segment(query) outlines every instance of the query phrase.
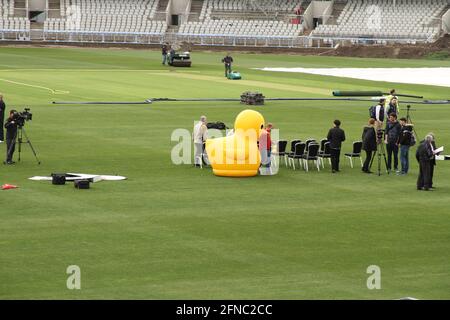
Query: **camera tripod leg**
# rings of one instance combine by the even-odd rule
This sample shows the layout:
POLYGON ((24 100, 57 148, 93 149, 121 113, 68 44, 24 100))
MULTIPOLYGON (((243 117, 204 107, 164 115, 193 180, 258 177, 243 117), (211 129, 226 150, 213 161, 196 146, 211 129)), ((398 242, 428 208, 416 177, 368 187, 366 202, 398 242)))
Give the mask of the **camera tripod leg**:
MULTIPOLYGON (((407 123, 409 124, 413 124, 412 119, 410 113, 410 106, 408 106, 407 109, 407 117, 406 115, 407 123)), ((414 125, 413 127, 413 131, 417 139, 418 136, 419 137, 416 131, 414 125)))
POLYGON ((386 171, 387 174, 390 174, 390 171, 388 169, 388 162, 386 156, 386 149, 384 143, 382 146, 381 144, 382 155, 383 155, 386 171))
POLYGON ((18 131, 16 132, 18 148, 18 162, 22 161, 21 160, 21 153, 22 137, 22 133, 18 128, 18 131))
MULTIPOLYGON (((21 150, 21 144, 23 143, 22 139, 22 135, 24 136, 26 140, 25 143, 27 143, 30 147, 35 158, 39 166, 41 163, 33 146, 26 133, 25 129, 22 127, 23 128, 19 128, 20 132, 21 132, 20 136, 19 149, 20 151, 21 150)), ((20 152, 19 150, 19 162, 20 160, 20 152)))
POLYGON ((378 156, 378 169, 377 174, 378 172, 378 176, 381 176, 381 153, 378 151, 377 150, 378 156))
POLYGON ((386 171, 389 175, 389 171, 387 169, 387 161, 384 145, 378 143, 377 150, 375 151, 370 163, 370 167, 368 168, 372 168, 373 163, 376 157, 377 159, 377 172, 378 176, 381 176, 381 172, 382 158, 383 157, 386 169, 386 171))
POLYGON ((371 169, 375 158, 377 153, 377 152, 376 150, 373 154, 371 159, 370 162, 369 168, 371 169))

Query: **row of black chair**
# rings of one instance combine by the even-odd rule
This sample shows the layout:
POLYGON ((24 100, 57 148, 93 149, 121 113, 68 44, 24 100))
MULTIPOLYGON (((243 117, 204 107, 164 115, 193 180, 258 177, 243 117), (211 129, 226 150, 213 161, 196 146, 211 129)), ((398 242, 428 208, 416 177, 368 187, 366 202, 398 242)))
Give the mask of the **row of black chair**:
MULTIPOLYGON (((319 144, 315 139, 309 139, 304 142, 301 139, 291 140, 290 151, 286 151, 288 143, 286 140, 281 140, 277 142, 277 150, 274 154, 274 156, 278 156, 280 162, 283 156, 286 167, 287 165, 291 166, 295 171, 295 160, 297 160, 299 166, 301 166, 307 171, 309 171, 308 161, 314 161, 319 172, 320 170, 320 164, 324 169, 324 159, 327 159, 331 166, 331 157, 330 142, 326 139, 322 139, 319 144)), ((361 155, 362 145, 362 141, 357 141, 353 143, 353 150, 349 153, 345 153, 345 157, 348 158, 351 166, 353 169, 353 158, 359 158, 362 166, 363 164, 361 155)))

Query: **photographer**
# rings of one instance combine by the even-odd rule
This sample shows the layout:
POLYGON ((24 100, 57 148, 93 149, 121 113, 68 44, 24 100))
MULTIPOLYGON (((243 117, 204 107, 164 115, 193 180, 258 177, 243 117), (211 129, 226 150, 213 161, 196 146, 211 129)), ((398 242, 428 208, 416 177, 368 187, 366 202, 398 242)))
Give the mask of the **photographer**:
POLYGON ((409 150, 413 143, 413 126, 407 123, 407 118, 400 118, 401 129, 401 133, 399 138, 400 154, 400 161, 402 169, 399 175, 406 175, 409 170, 409 150))
POLYGON ((3 143, 4 141, 4 129, 3 131, 4 118, 6 106, 3 100, 3 96, 4 95, 0 94, 0 124, 1 122, 0 131, 0 143, 3 143))
POLYGON ((372 159, 373 151, 374 153, 377 149, 377 134, 375 128, 375 126, 376 120, 372 118, 370 120, 369 118, 368 126, 365 127, 363 131, 362 137, 363 145, 362 149, 365 150, 366 154, 366 159, 363 166, 362 171, 369 174, 373 172, 370 171, 370 164, 372 159))
POLYGON ((232 69, 233 58, 228 54, 222 59, 222 63, 224 63, 225 67, 225 77, 228 78, 228 74, 231 73, 232 69))
POLYGON ((10 165, 15 163, 12 160, 15 149, 15 145, 16 141, 18 127, 17 120, 17 115, 18 115, 16 110, 11 110, 9 114, 9 117, 6 122, 4 126, 6 130, 6 138, 7 152, 7 156, 5 164, 10 165))
POLYGON ((398 172, 398 153, 399 149, 398 144, 401 132, 401 126, 397 119, 397 115, 393 113, 389 115, 389 120, 386 125, 385 134, 385 140, 388 157, 387 164, 387 168, 390 172, 392 168, 392 155, 394 158, 394 170, 398 172))

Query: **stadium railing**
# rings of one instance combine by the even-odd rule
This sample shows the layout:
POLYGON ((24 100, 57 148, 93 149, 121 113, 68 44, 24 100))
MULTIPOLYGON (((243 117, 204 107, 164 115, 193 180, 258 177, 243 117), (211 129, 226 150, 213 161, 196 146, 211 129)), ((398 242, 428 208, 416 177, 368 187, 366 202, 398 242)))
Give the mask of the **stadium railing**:
POLYGON ((79 42, 102 43, 132 44, 159 44, 163 42, 165 34, 161 33, 121 32, 106 32, 84 31, 67 31, 47 30, 43 32, 43 41, 50 42, 79 42))
MULTIPOLYGON (((201 46, 221 46, 254 47, 293 48, 331 48, 340 45, 350 44, 355 45, 369 45, 404 44, 411 44, 430 43, 436 40, 431 36, 426 39, 402 38, 381 38, 359 37, 341 37, 303 36, 287 37, 289 36, 265 36, 243 35, 215 34, 195 34, 177 33, 173 34, 155 33, 123 32, 73 31, 43 30, 41 39, 45 42, 74 42, 105 43, 130 44, 161 44, 167 39, 180 42, 186 42, 201 46)), ((0 30, 0 41, 30 41, 30 30, 11 30, 0 30)))
POLYGON ((342 37, 338 38, 334 37, 304 36, 287 37, 279 36, 257 36, 214 34, 191 34, 180 33, 175 34, 176 40, 192 43, 196 45, 219 46, 236 46, 251 47, 264 46, 262 47, 314 48, 333 47, 339 44, 368 45, 403 44, 408 44, 429 43, 434 41, 434 38, 430 37, 426 39, 400 38, 380 38, 358 37, 342 37))
POLYGON ((3 41, 29 41, 30 39, 30 30, 20 29, 1 29, 0 32, 0 40, 3 41))
POLYGON ((286 47, 292 48, 293 47, 303 47, 307 45, 305 41, 307 37, 262 36, 244 35, 209 34, 193 34, 179 33, 174 35, 178 41, 192 43, 197 45, 218 46, 232 46, 255 47, 263 46, 264 47, 277 47, 281 48, 286 47))

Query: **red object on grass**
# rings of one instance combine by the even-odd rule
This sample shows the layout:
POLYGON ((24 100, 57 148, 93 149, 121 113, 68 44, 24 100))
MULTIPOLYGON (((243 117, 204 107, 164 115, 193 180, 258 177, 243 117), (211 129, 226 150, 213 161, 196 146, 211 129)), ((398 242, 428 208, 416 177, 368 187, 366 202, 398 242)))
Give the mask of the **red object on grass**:
POLYGON ((17 186, 8 184, 4 184, 2 187, 2 190, 7 190, 19 188, 17 186))

